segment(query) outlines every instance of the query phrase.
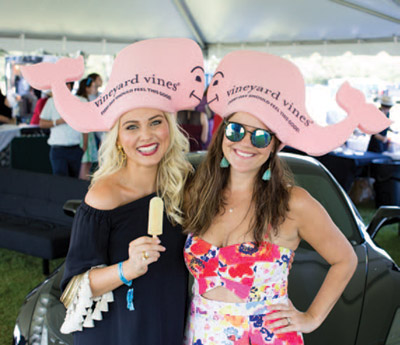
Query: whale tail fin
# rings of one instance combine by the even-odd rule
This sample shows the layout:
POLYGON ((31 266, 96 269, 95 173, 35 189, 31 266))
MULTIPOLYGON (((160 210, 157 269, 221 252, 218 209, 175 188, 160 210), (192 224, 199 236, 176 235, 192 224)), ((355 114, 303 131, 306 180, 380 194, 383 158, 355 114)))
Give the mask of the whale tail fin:
POLYGON ((81 56, 75 59, 73 58, 65 58, 61 59, 55 63, 43 63, 27 66, 21 68, 22 75, 33 88, 41 90, 46 90, 51 89, 54 84, 59 83, 65 83, 75 81, 80 79, 84 72, 84 64, 83 57, 81 56))
POLYGON ((363 94, 360 90, 354 88, 346 81, 339 89, 336 95, 336 100, 340 107, 346 111, 350 120, 349 125, 354 123, 354 126, 358 128, 365 133, 370 134, 375 134, 380 132, 389 127, 392 122, 378 109, 373 104, 367 103, 363 94))

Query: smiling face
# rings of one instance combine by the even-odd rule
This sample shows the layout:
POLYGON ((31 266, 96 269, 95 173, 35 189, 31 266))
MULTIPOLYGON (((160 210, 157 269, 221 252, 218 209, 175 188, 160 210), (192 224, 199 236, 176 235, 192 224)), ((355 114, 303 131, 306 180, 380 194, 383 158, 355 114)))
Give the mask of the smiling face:
POLYGON ((127 158, 127 165, 134 165, 144 167, 150 167, 158 165, 169 147, 170 141, 169 127, 168 122, 163 112, 157 109, 145 108, 137 108, 125 113, 120 120, 117 144, 122 146, 127 158))
POLYGON ((251 173, 257 173, 261 166, 267 161, 274 146, 274 137, 266 148, 256 148, 251 142, 249 130, 251 132, 258 128, 268 130, 270 130, 261 121, 249 113, 243 112, 238 112, 228 119, 230 121, 242 124, 246 128, 247 132, 245 136, 241 141, 235 142, 230 141, 224 136, 222 144, 222 148, 225 158, 229 161, 231 168, 239 172, 244 173, 248 172, 251 173))

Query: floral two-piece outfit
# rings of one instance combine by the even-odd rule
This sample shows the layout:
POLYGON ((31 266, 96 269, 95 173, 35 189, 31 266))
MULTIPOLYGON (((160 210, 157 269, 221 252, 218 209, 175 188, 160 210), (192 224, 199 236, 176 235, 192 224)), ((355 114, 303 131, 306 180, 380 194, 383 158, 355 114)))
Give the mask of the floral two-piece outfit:
POLYGON ((265 316, 274 311, 273 304, 288 302, 287 288, 288 266, 292 251, 267 241, 262 242, 258 248, 254 242, 247 242, 220 248, 209 243, 196 236, 189 235, 186 242, 184 255, 186 264, 195 279, 193 287, 193 295, 185 338, 184 345, 262 345, 266 344, 281 345, 304 345, 301 332, 290 332, 282 334, 275 334, 269 327, 270 321, 265 320, 265 316), (246 302, 240 303, 228 303, 211 300, 201 297, 204 293, 219 286, 224 287, 231 291, 246 302))

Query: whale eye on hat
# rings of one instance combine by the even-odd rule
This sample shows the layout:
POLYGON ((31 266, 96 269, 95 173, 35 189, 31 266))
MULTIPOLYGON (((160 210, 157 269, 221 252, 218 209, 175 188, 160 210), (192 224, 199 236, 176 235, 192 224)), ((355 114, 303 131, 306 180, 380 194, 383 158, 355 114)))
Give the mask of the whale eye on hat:
POLYGON ((391 122, 372 104, 367 104, 361 91, 351 87, 347 82, 342 85, 337 93, 336 98, 339 105, 347 112, 348 116, 340 122, 326 127, 319 126, 308 114, 305 105, 305 86, 303 77, 298 68, 291 62, 278 56, 256 51, 239 50, 228 54, 223 58, 218 66, 208 89, 207 96, 208 105, 216 113, 224 118, 236 112, 247 112, 261 120, 275 135, 284 144, 280 147, 287 145, 312 155, 323 155, 342 145, 353 132, 356 127, 369 134, 375 134, 388 127, 391 122))
POLYGON ((196 107, 201 101, 204 90, 204 75, 202 51, 195 41, 184 38, 162 38, 140 41, 132 44, 125 48, 116 56, 107 86, 102 94, 91 102, 83 102, 66 90, 65 82, 80 80, 84 72, 83 57, 75 59, 67 58, 61 59, 56 63, 42 63, 22 68, 22 73, 25 79, 33 86, 38 89, 51 89, 56 107, 63 118, 70 126, 81 132, 104 131, 110 130, 120 116, 130 110, 137 108, 153 108, 168 112, 175 112, 196 107))

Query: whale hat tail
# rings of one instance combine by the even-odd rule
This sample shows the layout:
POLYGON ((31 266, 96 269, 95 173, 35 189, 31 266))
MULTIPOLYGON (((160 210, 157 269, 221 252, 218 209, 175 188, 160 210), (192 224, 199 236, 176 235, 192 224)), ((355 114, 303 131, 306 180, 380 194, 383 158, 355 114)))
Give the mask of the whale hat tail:
POLYGON ((363 95, 360 91, 351 87, 349 83, 344 83, 337 93, 337 102, 346 111, 348 116, 339 123, 323 127, 319 125, 308 115, 305 105, 305 85, 303 77, 298 68, 291 62, 281 57, 262 52, 241 50, 227 54, 221 61, 211 81, 207 94, 207 100, 211 109, 222 116, 226 117, 236 112, 247 112, 253 115, 263 122, 276 136, 284 145, 288 145, 311 155, 322 155, 331 151, 344 143, 357 127, 369 134, 378 133, 389 126, 390 122, 382 112, 371 104, 367 104, 363 95))
POLYGON ((81 132, 106 131, 112 127, 121 115, 134 108, 154 108, 168 112, 174 112, 195 107, 200 103, 204 90, 204 75, 202 51, 195 41, 184 38, 162 38, 139 41, 124 48, 116 57, 113 64, 112 72, 105 90, 98 98, 90 102, 83 102, 71 94, 64 83, 80 79, 84 72, 83 58, 74 59, 66 58, 60 60, 55 64, 43 63, 23 68, 22 73, 24 77, 33 87, 40 89, 52 89, 55 105, 59 113, 70 126, 81 132))
POLYGON ((349 117, 354 118, 354 123, 362 132, 369 134, 374 134, 382 131, 389 126, 390 126, 391 122, 383 113, 372 104, 366 102, 364 94, 359 90, 351 87, 349 83, 345 81, 339 89, 336 95, 336 100, 340 107, 346 111, 349 117))
POLYGON ((39 90, 47 90, 52 88, 52 85, 62 82, 64 83, 71 82, 78 80, 83 76, 84 70, 84 64, 83 57, 81 56, 75 59, 73 58, 65 58, 60 60, 55 63, 48 63, 46 62, 28 66, 23 66, 21 69, 23 76, 32 87, 39 90))

